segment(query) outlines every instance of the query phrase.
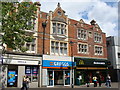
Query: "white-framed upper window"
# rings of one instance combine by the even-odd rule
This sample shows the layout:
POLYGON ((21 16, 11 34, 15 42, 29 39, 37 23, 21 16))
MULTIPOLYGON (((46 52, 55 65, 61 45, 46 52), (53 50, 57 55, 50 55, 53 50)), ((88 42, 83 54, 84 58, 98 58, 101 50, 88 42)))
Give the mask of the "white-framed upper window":
POLYGON ((78 28, 78 39, 87 40, 87 30, 82 29, 78 28))
POLYGON ((55 34, 66 35, 66 24, 62 23, 61 23, 56 22, 52 23, 53 32, 51 33, 55 34))
POLYGON ((101 34, 100 34, 96 32, 94 34, 94 42, 101 43, 102 42, 102 38, 101 34))
POLYGON ((36 39, 35 38, 31 41, 33 42, 28 42, 24 45, 26 46, 28 52, 31 51, 29 52, 37 50, 36 49, 36 39))
POLYGON ((95 55, 103 55, 103 47, 101 46, 95 45, 94 47, 94 51, 95 55))
POLYGON ((60 55, 67 55, 67 43, 63 42, 51 41, 51 54, 60 55))
POLYGON ((80 53, 87 54, 88 52, 88 44, 80 43, 78 43, 78 53, 80 53))

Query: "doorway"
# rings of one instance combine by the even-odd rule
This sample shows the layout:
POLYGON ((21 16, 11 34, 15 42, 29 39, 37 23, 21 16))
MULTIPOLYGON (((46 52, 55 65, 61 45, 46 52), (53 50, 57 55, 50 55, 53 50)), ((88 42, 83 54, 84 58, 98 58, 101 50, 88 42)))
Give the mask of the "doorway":
POLYGON ((47 72, 48 78, 47 87, 54 87, 54 85, 61 85, 66 86, 70 86, 71 83, 70 76, 71 78, 70 74, 70 70, 48 70, 48 74, 47 72))
POLYGON ((53 84, 58 85, 64 85, 64 82, 63 71, 57 71, 53 72, 56 74, 54 74, 55 80, 54 82, 56 82, 53 84))

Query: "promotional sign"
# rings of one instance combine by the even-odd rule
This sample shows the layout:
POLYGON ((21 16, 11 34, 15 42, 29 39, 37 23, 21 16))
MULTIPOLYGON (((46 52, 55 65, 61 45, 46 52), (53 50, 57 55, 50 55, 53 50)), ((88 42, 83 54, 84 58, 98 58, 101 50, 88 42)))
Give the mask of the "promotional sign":
POLYGON ((72 62, 68 61, 57 61, 47 60, 43 60, 43 64, 42 62, 43 67, 65 67, 72 66, 72 62))
POLYGON ((16 83, 16 75, 17 77, 16 71, 8 71, 8 83, 11 87, 12 86, 16 83))

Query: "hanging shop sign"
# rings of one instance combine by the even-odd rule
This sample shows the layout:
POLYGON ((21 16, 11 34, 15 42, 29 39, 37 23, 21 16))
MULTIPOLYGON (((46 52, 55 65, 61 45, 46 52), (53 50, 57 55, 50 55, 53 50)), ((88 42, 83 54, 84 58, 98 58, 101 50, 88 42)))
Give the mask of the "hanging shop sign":
MULTIPOLYGON (((43 60, 43 64, 42 62, 43 68, 47 67, 46 68, 59 67, 65 67, 72 66, 72 62, 68 61, 55 61, 47 60, 43 60)), ((73 64, 74 66, 76 65, 74 64, 73 64)))

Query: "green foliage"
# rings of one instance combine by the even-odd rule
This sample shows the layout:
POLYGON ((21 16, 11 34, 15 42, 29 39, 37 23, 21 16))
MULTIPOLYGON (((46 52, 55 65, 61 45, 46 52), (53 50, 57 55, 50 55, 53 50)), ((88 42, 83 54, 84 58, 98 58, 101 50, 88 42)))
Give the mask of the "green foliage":
POLYGON ((11 2, 2 2, 2 27, 0 31, 2 31, 4 34, 2 40, 2 42, 6 44, 7 46, 8 47, 16 50, 17 49, 18 49, 24 52, 26 49, 21 46, 23 46, 25 42, 31 42, 33 37, 30 35, 26 34, 26 31, 29 30, 33 30, 34 23, 32 23, 36 18, 36 14, 37 8, 35 4, 36 3, 24 2, 20 2, 22 3, 17 2, 13 3, 14 2, 9 3, 11 2))

